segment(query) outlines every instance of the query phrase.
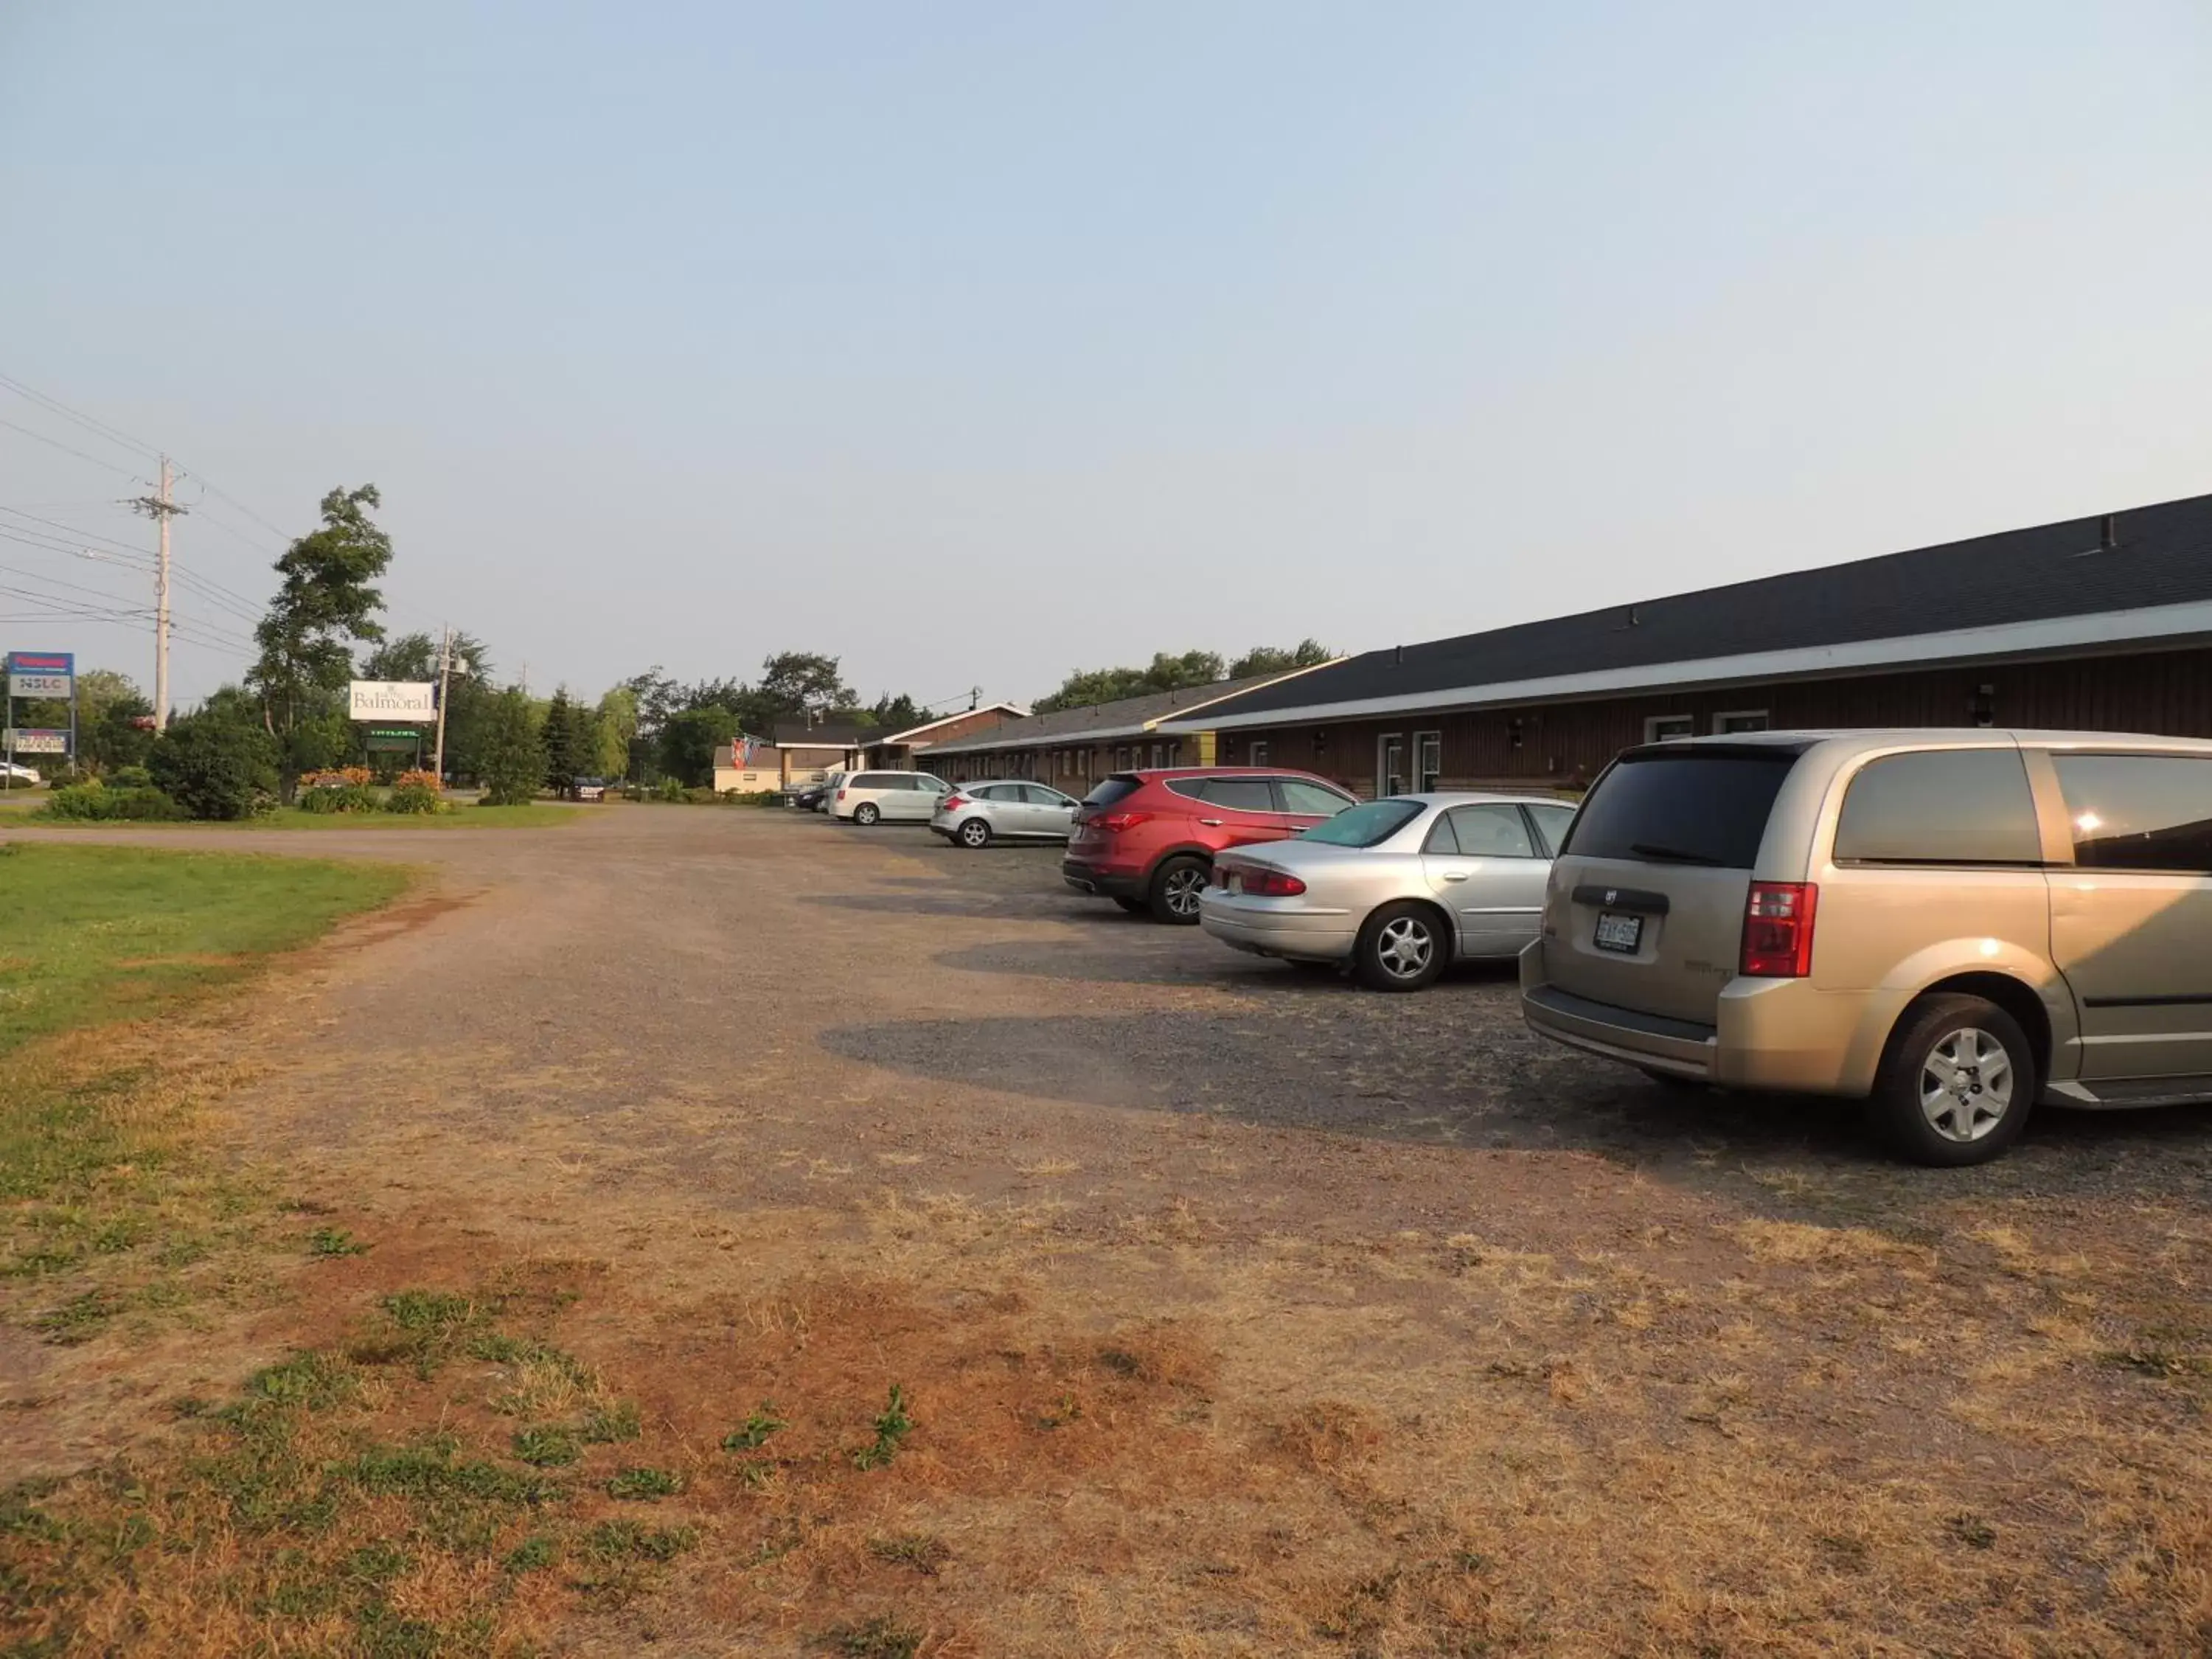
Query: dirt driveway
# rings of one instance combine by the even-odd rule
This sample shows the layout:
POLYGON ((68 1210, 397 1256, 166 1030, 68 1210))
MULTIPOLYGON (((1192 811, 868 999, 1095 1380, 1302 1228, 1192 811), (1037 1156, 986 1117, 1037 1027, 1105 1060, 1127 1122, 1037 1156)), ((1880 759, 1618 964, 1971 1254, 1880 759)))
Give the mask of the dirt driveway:
POLYGON ((340 1300, 401 1269, 461 1273, 471 1259, 588 1261, 622 1288, 586 1300, 574 1340, 711 1461, 714 1425, 773 1388, 846 1408, 899 1380, 915 1400, 917 1459, 860 1510, 744 1516, 743 1495, 652 1597, 559 1630, 559 1650, 797 1653, 846 1616, 904 1620, 926 1654, 2181 1652, 2212 1639, 2212 1494, 2204 1426, 2212 1114, 2044 1118, 2020 1153, 1989 1170, 1936 1174, 1877 1162, 1839 1111, 1676 1094, 1528 1037, 1506 974, 1472 971, 1417 997, 1382 997, 1253 960, 1065 891, 1044 849, 957 852, 921 833, 753 811, 620 806, 561 831, 270 834, 252 848, 430 863, 439 902, 309 962, 251 1037, 285 1062, 228 1104, 241 1141, 392 1244, 326 1280, 340 1300), (873 1547, 883 1530, 943 1540, 924 1571, 873 1547))

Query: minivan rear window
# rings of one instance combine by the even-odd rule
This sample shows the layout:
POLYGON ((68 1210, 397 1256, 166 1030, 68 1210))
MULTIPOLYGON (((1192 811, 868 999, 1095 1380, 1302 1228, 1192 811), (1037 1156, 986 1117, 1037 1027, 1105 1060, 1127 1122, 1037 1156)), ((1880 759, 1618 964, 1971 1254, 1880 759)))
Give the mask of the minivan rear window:
POLYGON ((1774 800, 1798 757, 1794 752, 1686 750, 1630 753, 1601 777, 1574 820, 1564 853, 1571 856, 1741 869, 1753 868, 1774 800))
POLYGON ((2040 831, 2023 761, 2017 748, 1924 750, 1883 757, 1864 765, 1847 787, 1835 834, 1833 855, 1838 862, 1946 865, 2037 866, 2043 861, 2040 831))
POLYGON ((1111 775, 1099 781, 1085 797, 1083 804, 1087 806, 1100 807, 1109 806, 1142 787, 1140 780, 1128 775, 1111 775))

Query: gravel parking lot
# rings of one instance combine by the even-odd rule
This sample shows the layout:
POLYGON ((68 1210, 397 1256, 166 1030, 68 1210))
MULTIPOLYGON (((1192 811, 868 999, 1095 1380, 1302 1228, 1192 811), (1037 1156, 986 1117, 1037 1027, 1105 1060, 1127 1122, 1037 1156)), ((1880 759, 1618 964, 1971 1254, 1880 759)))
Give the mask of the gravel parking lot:
POLYGON ((255 848, 429 863, 433 896, 314 957, 242 1038, 285 1061, 234 1101, 234 1120, 380 1247, 347 1273, 463 1273, 492 1258, 598 1263, 575 1344, 708 1453, 733 1402, 806 1387, 830 1403, 910 1388, 929 1457, 845 1513, 794 1483, 786 1510, 745 1494, 699 1518, 718 1543, 641 1604, 564 1627, 564 1651, 793 1651, 854 1610, 905 1620, 937 1653, 2179 1652, 2212 1629, 2205 1214, 2212 1114, 2043 1117, 2019 1153, 1990 1168, 1941 1173, 1881 1162, 1841 1108, 1676 1093, 1528 1036, 1507 972, 1484 967, 1399 997, 1253 959, 1063 890, 1054 849, 953 850, 917 829, 854 830, 787 812, 623 805, 561 831, 257 836, 255 848), (896 1525, 945 1540, 945 1570, 902 1577, 836 1529, 896 1525), (758 1554, 770 1521, 818 1544, 758 1554))

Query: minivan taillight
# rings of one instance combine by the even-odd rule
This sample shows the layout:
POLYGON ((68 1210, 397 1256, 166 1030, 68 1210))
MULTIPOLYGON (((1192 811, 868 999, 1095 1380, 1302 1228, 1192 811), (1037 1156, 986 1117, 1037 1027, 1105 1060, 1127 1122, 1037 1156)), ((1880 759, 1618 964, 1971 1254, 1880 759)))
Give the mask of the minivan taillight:
POLYGON ((1746 977, 1800 978, 1810 975, 1818 889, 1815 884, 1753 882, 1748 889, 1739 972, 1746 977))
POLYGON ((841 787, 836 792, 836 799, 841 801, 846 798, 847 792, 844 787, 841 787))

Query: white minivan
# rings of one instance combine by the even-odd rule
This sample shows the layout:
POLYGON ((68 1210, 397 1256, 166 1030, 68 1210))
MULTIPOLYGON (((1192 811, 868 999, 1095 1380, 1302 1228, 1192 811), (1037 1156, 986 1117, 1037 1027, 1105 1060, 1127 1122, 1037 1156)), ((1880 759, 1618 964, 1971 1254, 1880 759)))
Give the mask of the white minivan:
POLYGON ((904 821, 927 823, 934 815, 940 799, 950 792, 951 785, 931 775, 902 771, 871 771, 854 774, 839 781, 830 797, 830 811, 833 818, 869 827, 880 822, 904 821))

